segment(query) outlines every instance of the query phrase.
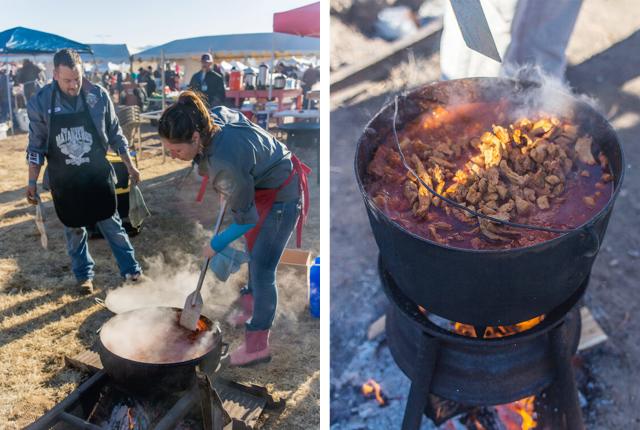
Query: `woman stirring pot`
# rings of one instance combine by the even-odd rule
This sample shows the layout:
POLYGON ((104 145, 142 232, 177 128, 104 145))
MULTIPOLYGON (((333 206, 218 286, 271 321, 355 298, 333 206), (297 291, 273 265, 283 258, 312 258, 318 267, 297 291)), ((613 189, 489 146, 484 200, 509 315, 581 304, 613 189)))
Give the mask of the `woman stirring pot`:
POLYGON ((311 170, 269 133, 251 122, 239 112, 222 107, 214 107, 210 113, 203 99, 192 91, 184 91, 177 102, 165 110, 159 122, 159 135, 172 157, 187 161, 195 160, 208 177, 216 191, 223 195, 233 215, 233 222, 228 228, 212 238, 203 250, 204 257, 212 257, 241 236, 245 236, 250 257, 248 286, 241 291, 242 312, 236 314, 232 322, 237 325, 245 324, 245 342, 230 355, 231 366, 242 366, 270 360, 269 334, 275 315, 277 304, 276 266, 297 223, 297 247, 301 245, 301 234, 308 208, 307 175, 311 170))

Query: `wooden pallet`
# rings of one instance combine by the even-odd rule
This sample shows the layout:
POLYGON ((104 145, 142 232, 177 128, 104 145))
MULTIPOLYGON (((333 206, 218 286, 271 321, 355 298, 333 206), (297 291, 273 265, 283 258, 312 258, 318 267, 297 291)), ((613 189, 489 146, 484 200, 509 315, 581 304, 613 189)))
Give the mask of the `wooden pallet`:
MULTIPOLYGON (((578 348, 578 352, 592 347, 606 341, 608 338, 607 336, 592 315, 587 307, 583 307, 580 309, 581 321, 582 321, 580 342, 578 348)), ((372 340, 385 332, 386 315, 383 315, 373 322, 369 327, 367 335, 368 340, 372 340)))

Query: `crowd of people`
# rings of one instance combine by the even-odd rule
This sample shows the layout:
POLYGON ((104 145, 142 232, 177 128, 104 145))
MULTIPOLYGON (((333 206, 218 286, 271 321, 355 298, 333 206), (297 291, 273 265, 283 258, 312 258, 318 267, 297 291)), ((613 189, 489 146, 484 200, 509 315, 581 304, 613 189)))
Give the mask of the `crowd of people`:
MULTIPOLYGON (((163 68, 150 66, 138 68, 136 72, 109 70, 102 72, 96 67, 84 72, 85 79, 104 88, 115 104, 138 105, 143 112, 149 107, 149 98, 155 93, 161 92, 163 73, 164 77, 165 91, 173 92, 185 89, 193 89, 204 95, 211 106, 227 105, 225 86, 228 86, 229 74, 224 72, 220 65, 214 63, 211 54, 206 53, 201 56, 201 70, 192 75, 189 81, 184 80, 184 71, 179 64, 167 62, 163 68)), ((9 120, 9 103, 17 109, 26 108, 28 100, 49 81, 42 66, 28 59, 24 59, 21 66, 0 70, 0 123, 9 120), (16 86, 22 89, 14 92, 12 88, 16 86)), ((305 69, 296 64, 288 64, 281 61, 272 70, 289 78, 298 79, 305 96, 319 80, 319 67, 311 66, 305 69)), ((310 107, 306 101, 304 107, 310 107)))

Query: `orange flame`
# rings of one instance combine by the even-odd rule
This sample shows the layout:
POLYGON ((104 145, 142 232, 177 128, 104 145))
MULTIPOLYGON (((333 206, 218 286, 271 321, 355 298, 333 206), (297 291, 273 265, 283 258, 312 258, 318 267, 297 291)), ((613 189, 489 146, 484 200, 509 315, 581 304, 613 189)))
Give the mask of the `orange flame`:
POLYGON ((534 409, 535 396, 531 396, 505 405, 501 405, 496 407, 498 414, 505 425, 507 430, 531 430, 535 429, 537 425, 536 416, 534 409), (515 417, 520 418, 517 420, 512 418, 515 417))
POLYGON ((367 382, 362 385, 361 390, 364 396, 368 398, 372 398, 372 393, 377 402, 383 407, 386 403, 386 399, 383 397, 380 385, 373 379, 369 379, 367 382))
POLYGON ((518 323, 514 325, 508 326, 487 327, 484 334, 483 338, 497 338, 509 336, 528 330, 534 327, 543 321, 546 315, 540 315, 542 316, 535 317, 529 320, 518 323))
MULTIPOLYGON (((483 338, 488 339, 505 337, 529 330, 539 324, 545 319, 545 314, 528 320, 511 325, 503 326, 487 326, 482 336, 483 338)), ((448 327, 439 326, 455 333, 467 337, 477 338, 478 336, 474 326, 458 322, 450 321, 439 317, 437 318, 448 322, 448 327)), ((421 313, 431 320, 429 312, 423 307, 418 305, 418 308, 421 313)))

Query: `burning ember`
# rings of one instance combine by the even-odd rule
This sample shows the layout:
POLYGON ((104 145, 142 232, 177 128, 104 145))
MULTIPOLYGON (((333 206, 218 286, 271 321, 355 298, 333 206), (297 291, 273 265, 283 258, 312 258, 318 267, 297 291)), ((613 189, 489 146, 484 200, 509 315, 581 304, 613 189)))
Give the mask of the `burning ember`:
POLYGON ((142 405, 130 400, 129 402, 117 405, 113 408, 107 421, 101 423, 107 428, 121 430, 142 430, 148 428, 151 421, 146 413, 142 405))
POLYGON ((361 390, 363 395, 367 398, 374 398, 378 402, 380 406, 386 406, 388 403, 386 396, 382 392, 380 385, 374 379, 370 379, 362 385, 361 390))
POLYGON ((535 396, 531 396, 512 403, 498 406, 496 407, 497 413, 507 430, 533 430, 537 427, 536 415, 534 411, 534 406, 535 396))
MULTIPOLYGON (((514 325, 500 326, 487 326, 481 338, 489 339, 506 337, 529 330, 541 323, 545 318, 545 314, 526 321, 520 322, 514 325)), ((421 313, 439 327, 454 333, 467 337, 477 338, 478 336, 474 326, 458 322, 451 321, 430 313, 422 306, 418 306, 421 313)))

